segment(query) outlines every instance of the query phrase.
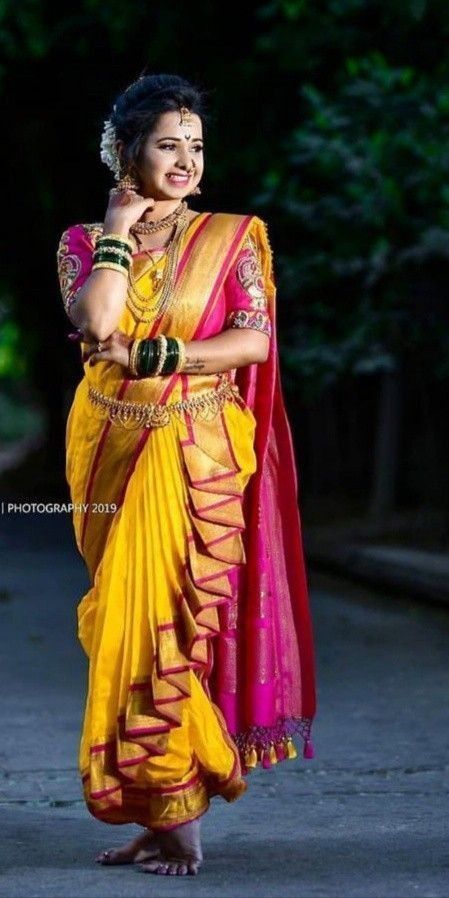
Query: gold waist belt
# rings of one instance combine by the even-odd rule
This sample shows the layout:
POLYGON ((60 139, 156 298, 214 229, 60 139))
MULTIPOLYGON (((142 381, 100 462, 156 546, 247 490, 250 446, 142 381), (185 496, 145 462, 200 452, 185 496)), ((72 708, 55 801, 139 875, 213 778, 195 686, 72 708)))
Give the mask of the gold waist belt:
POLYGON ((225 381, 215 389, 201 392, 188 399, 166 404, 150 403, 146 404, 117 399, 107 396, 90 385, 88 391, 88 397, 93 405, 107 411, 109 420, 129 429, 144 427, 148 428, 153 427, 163 426, 169 423, 172 414, 179 416, 186 412, 195 417, 211 418, 217 414, 227 400, 235 401, 241 398, 237 386, 229 381, 225 381))

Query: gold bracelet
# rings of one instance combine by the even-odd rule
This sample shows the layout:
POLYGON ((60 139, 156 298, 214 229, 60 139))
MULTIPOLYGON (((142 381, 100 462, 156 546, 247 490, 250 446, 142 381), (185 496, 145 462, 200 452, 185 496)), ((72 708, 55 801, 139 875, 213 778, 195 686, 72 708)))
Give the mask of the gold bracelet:
POLYGON ((109 233, 105 234, 103 233, 96 239, 96 245, 100 241, 110 239, 118 240, 128 245, 130 250, 134 249, 133 248, 133 244, 131 240, 127 238, 122 235, 114 233, 109 233))
POLYGON ((178 360, 175 368, 174 373, 177 373, 181 371, 184 365, 186 356, 186 352, 185 345, 184 341, 180 338, 176 338, 178 346, 178 360))
POLYGON ((128 279, 128 269, 121 265, 113 262, 95 262, 92 267, 92 271, 100 268, 104 268, 119 271, 128 279))
POLYGON ((157 365, 151 376, 158 376, 162 369, 166 359, 167 353, 167 340, 165 335, 161 334, 156 338, 159 344, 159 357, 157 365))
POLYGON ((141 339, 135 339, 132 345, 129 356, 129 369, 132 375, 138 377, 138 372, 136 362, 137 353, 139 346, 142 341, 141 339))

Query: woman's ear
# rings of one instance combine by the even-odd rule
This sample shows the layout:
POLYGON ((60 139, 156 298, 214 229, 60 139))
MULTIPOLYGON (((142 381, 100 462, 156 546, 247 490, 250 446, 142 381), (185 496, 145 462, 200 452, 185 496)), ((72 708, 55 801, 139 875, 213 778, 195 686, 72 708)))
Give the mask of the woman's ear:
POLYGON ((117 140, 116 143, 116 148, 118 157, 122 166, 125 160, 124 153, 124 144, 122 140, 117 140))
POLYGON ((135 178, 139 177, 138 176, 138 171, 137 167, 134 162, 129 163, 123 140, 117 140, 116 145, 117 153, 119 158, 121 170, 122 173, 126 173, 135 178))

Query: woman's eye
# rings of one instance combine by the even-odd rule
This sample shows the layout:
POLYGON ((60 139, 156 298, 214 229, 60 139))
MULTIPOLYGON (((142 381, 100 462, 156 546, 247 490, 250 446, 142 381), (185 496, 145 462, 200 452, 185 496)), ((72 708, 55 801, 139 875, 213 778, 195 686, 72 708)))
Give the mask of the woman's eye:
MULTIPOLYGON (((163 144, 162 146, 161 144, 161 149, 173 150, 176 148, 174 144, 163 144)), ((198 145, 197 145, 192 148, 196 153, 202 152, 203 148, 202 146, 198 145)))

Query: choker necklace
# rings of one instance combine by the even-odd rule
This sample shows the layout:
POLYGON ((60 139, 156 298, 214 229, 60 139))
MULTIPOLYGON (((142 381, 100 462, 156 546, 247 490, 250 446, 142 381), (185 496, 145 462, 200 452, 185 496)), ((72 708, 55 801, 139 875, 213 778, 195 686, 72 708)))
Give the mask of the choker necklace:
POLYGON ((159 221, 139 221, 130 227, 130 232, 136 234, 150 234, 176 224, 179 219, 187 212, 188 206, 187 201, 182 201, 174 211, 159 221))

